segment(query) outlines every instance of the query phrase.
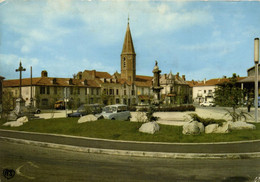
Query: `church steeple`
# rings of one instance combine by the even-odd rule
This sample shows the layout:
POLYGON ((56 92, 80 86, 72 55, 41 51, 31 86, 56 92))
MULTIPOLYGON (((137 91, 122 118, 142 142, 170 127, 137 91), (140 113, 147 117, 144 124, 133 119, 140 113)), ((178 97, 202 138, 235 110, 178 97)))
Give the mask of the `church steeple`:
POLYGON ((136 55, 132 38, 129 23, 129 17, 128 20, 127 27, 124 40, 123 47, 121 55, 121 78, 132 82, 135 81, 136 71, 136 55))
POLYGON ((135 52, 132 38, 129 24, 129 19, 128 17, 128 22, 126 32, 123 46, 122 53, 122 54, 126 53, 130 54, 129 53, 135 54, 135 52))

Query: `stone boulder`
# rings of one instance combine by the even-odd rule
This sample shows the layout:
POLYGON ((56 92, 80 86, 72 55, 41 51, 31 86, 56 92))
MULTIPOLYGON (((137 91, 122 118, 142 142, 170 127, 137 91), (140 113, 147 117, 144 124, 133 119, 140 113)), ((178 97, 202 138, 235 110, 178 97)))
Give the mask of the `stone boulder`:
POLYGON ((157 122, 149 122, 142 124, 143 125, 139 128, 139 132, 147 133, 152 134, 154 134, 157 130, 158 132, 160 128, 157 122))
POLYGON ((213 133, 229 133, 230 131, 230 127, 229 122, 224 122, 222 126, 220 126, 217 124, 211 124, 207 126, 206 125, 205 132, 206 134, 213 133))
POLYGON ((252 130, 257 128, 256 127, 255 125, 240 121, 236 121, 238 122, 232 122, 228 123, 230 124, 230 129, 233 130, 241 130, 248 129, 252 130))
POLYGON ((23 116, 23 117, 18 118, 16 121, 21 123, 25 123, 29 121, 27 116, 23 116))
POLYGON ((90 114, 79 118, 78 123, 90 122, 91 121, 96 121, 98 118, 92 114, 90 114))
POLYGON ((4 126, 17 127, 21 126, 22 125, 24 124, 21 122, 13 121, 9 121, 11 122, 7 122, 2 125, 4 126))
POLYGON ((191 121, 183 125, 183 129, 182 133, 185 135, 197 135, 203 132, 204 132, 204 126, 203 124, 198 122, 199 121, 191 121))
POLYGON ((25 123, 29 121, 27 116, 24 116, 19 118, 15 121, 12 121, 4 123, 3 126, 18 127, 23 125, 23 123, 25 123))
POLYGON ((205 128, 205 133, 207 134, 212 133, 216 133, 218 129, 218 124, 209 124, 211 125, 207 125, 205 128))

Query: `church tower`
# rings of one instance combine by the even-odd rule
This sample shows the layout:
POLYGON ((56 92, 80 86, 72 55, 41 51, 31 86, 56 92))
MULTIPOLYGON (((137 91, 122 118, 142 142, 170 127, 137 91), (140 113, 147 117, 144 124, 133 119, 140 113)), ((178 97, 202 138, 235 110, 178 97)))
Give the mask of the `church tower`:
POLYGON ((123 47, 121 55, 121 78, 133 82, 135 81, 136 73, 136 54, 135 52, 131 34, 129 24, 129 17, 125 36, 123 47))

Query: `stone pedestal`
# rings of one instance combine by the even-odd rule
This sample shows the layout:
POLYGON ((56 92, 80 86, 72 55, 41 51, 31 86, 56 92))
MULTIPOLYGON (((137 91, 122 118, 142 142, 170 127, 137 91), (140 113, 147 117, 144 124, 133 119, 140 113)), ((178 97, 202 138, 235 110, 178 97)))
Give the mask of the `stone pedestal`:
POLYGON ((23 99, 19 98, 16 100, 16 105, 13 111, 12 110, 8 116, 8 120, 15 120, 21 116, 22 116, 22 107, 26 106, 25 105, 25 101, 23 99))

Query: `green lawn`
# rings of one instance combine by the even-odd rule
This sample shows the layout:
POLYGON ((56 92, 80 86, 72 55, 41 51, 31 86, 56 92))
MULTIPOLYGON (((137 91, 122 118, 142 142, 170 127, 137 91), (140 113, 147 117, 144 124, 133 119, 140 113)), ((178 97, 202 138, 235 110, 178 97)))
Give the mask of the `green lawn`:
POLYGON ((182 134, 182 127, 172 126, 160 125, 160 131, 154 134, 155 135, 141 133, 137 131, 143 123, 122 121, 100 120, 97 121, 79 124, 77 122, 78 118, 60 118, 58 119, 43 119, 33 120, 26 123, 22 126, 13 128, 9 127, 1 126, 5 122, 2 120, 0 120, 0 128, 4 129, 35 132, 50 133, 80 136, 99 138, 112 139, 118 140, 141 141, 166 142, 176 142, 187 143, 204 142, 223 142, 232 141, 253 140, 260 139, 260 124, 256 124, 256 130, 251 130, 233 131, 227 134, 202 134, 195 136, 187 136, 182 134))

